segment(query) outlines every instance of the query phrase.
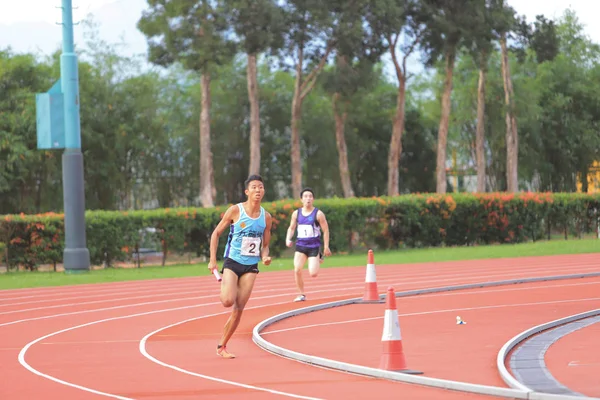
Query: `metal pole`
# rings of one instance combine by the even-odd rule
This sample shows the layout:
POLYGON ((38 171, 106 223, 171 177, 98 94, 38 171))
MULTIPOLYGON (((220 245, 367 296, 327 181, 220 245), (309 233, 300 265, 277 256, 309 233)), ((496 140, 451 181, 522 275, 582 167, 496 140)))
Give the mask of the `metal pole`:
POLYGON ((83 156, 81 149, 80 129, 78 68, 77 57, 74 51, 72 6, 72 0, 62 0, 62 8, 63 50, 60 61, 61 67, 61 82, 64 99, 65 149, 62 158, 63 191, 65 238, 65 247, 63 255, 63 263, 65 272, 82 272, 90 269, 90 258, 89 251, 86 246, 84 183, 83 166, 83 156))

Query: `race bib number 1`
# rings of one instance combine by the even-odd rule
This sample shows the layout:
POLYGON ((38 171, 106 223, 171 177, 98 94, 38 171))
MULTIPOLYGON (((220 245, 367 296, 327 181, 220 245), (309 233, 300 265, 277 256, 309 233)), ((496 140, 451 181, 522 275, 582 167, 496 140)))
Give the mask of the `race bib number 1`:
POLYGON ((313 226, 311 225, 306 225, 302 224, 298 226, 298 232, 297 234, 298 238, 311 238, 315 236, 313 226))
POLYGON ((260 252, 260 245, 261 239, 254 237, 243 237, 241 247, 241 254, 245 256, 259 256, 260 252))

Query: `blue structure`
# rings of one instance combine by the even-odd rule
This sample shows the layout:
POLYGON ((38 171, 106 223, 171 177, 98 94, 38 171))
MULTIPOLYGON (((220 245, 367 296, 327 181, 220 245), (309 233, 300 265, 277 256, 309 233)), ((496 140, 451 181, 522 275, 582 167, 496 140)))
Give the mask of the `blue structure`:
POLYGON ((65 247, 63 255, 63 264, 66 272, 77 272, 90 270, 90 260, 89 251, 86 246, 85 211, 83 164, 83 155, 81 151, 80 118, 79 110, 80 106, 77 56, 74 51, 72 5, 72 0, 62 0, 62 20, 63 51, 61 57, 61 76, 58 82, 46 93, 36 95, 37 131, 38 149, 65 149, 62 158, 63 194, 65 234, 65 247))
POLYGON ((37 130, 37 149, 61 149, 65 147, 64 124, 64 99, 61 86, 60 78, 47 93, 40 93, 36 94, 37 130))

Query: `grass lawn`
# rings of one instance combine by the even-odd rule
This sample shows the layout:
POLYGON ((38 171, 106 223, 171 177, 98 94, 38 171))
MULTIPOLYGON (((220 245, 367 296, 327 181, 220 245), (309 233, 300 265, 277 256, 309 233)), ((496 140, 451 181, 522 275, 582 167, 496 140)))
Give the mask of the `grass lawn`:
MULTIPOLYGON (((581 240, 557 240, 511 245, 499 245, 468 247, 413 249, 375 252, 375 264, 399 264, 428 262, 515 257, 589 253, 600 252, 600 239, 583 239, 581 240)), ((101 270, 95 270, 78 274, 66 274, 62 272, 13 272, 0 274, 0 289, 8 289, 68 285, 90 283, 110 282, 209 275, 205 264, 191 265, 179 265, 162 267, 124 268, 112 268, 101 270)), ((329 258, 322 264, 322 268, 335 267, 366 266, 366 251, 349 255, 335 255, 329 258)), ((276 258, 269 267, 261 266, 261 273, 267 273, 271 271, 292 269, 292 258, 276 258)))

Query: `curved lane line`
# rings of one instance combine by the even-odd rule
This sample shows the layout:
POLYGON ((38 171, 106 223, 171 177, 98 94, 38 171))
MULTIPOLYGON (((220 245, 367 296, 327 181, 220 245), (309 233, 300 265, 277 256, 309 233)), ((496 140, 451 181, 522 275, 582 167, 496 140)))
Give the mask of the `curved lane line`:
MULTIPOLYGON (((222 315, 230 313, 228 312, 222 312, 218 313, 192 318, 174 323, 170 325, 162 327, 145 335, 139 343, 139 350, 141 354, 149 360, 164 367, 189 375, 217 382, 254 390, 261 391, 293 398, 315 400, 319 398, 308 397, 256 386, 241 383, 201 374, 178 367, 164 362, 156 358, 149 354, 146 348, 147 340, 152 336, 164 330, 186 323, 202 319, 222 315)), ((270 306, 285 304, 289 304, 289 301, 260 306, 245 308, 245 310, 260 308, 270 306)))
MULTIPOLYGON (((20 350, 18 357, 19 363, 26 369, 35 374, 58 383, 92 393, 118 399, 131 400, 125 397, 103 392, 62 380, 37 370, 26 362, 26 353, 32 346, 48 338, 70 331, 81 328, 106 322, 125 319, 171 311, 200 307, 210 305, 211 303, 206 304, 194 305, 166 309, 162 309, 133 314, 102 319, 67 328, 45 335, 30 342, 20 350)), ((476 288, 509 284, 552 280, 572 278, 580 278, 594 276, 600 276, 600 273, 582 273, 576 274, 548 277, 540 277, 517 279, 502 281, 478 283, 429 289, 415 290, 395 293, 397 297, 414 295, 424 293, 431 293, 454 290, 459 290, 469 288, 476 288)), ((469 384, 464 384, 460 382, 448 381, 450 384, 465 385, 492 390, 495 395, 509 394, 512 398, 528 398, 526 397, 521 397, 521 392, 517 390, 504 388, 488 387, 483 385, 469 384)), ((291 312, 294 316, 304 312, 308 309, 314 310, 316 308, 321 309, 333 307, 346 304, 351 304, 362 301, 358 298, 322 304, 291 312)), ((405 374, 390 373, 392 374, 388 379, 410 382, 414 379, 418 380, 423 378, 431 382, 428 386, 435 386, 449 388, 449 386, 445 386, 445 381, 433 378, 427 378, 405 375, 402 379, 398 379, 394 375, 403 375, 405 374), (437 386, 434 381, 438 381, 437 386)), ((202 376, 187 370, 187 373, 207 379, 211 379, 230 384, 250 388, 251 386, 236 382, 222 381, 215 377, 202 376)), ((289 304, 287 300, 286 302, 274 303, 252 307, 248 307, 248 309, 265 307, 282 304, 289 304)), ((292 394, 284 394, 282 391, 278 393, 286 396, 307 399, 314 399, 316 398, 304 397, 292 394)), ((191 320, 200 319, 225 314, 228 312, 223 312, 201 317, 196 317, 191 320)), ((179 371, 178 367, 159 362, 159 364, 179 371)), ((277 392, 270 389, 255 387, 251 387, 257 390, 261 390, 271 392, 277 392)), ((267 298, 280 297, 288 294, 265 296, 260 298, 267 298)), ((262 323, 254 328, 253 335, 253 339, 256 343, 255 336, 257 329, 262 323)), ((0 324, 0 326, 21 322, 22 321, 14 321, 4 324, 0 324)), ((145 347, 145 340, 143 346, 140 341, 140 350, 145 347)), ((107 309, 123 308, 122 306, 117 307, 111 307, 107 309)), ((387 373, 388 371, 375 370, 375 371, 387 373)), ((279 316, 264 321, 270 321, 279 316)), ((79 312, 65 314, 79 314, 79 312)), ((146 340, 151 335, 146 335, 146 340)), ((327 296, 330 298, 339 296, 327 296)), ((367 368, 365 367, 356 366, 360 368, 367 368)), ((379 296, 383 298, 385 294, 379 296)), ((162 303, 163 301, 152 303, 162 303)), ((44 317, 34 319, 44 319, 44 317)), ((102 311, 100 310, 90 310, 93 311, 102 311)), ((364 374, 362 371, 357 373, 364 374)), ((331 368, 325 365, 326 368, 331 368)), ((280 315, 289 314, 285 313, 280 315)))
MULTIPOLYGON (((213 298, 219 294, 214 295, 190 297, 186 298, 179 298, 148 302, 128 304, 89 310, 83 310, 65 313, 55 314, 37 317, 28 318, 1 323, 0 322, 0 327, 12 325, 27 322, 54 318, 58 317, 75 315, 120 309, 151 305, 164 303, 195 300, 209 298, 213 298)), ((346 290, 353 289, 361 289, 364 287, 352 287, 333 289, 314 290, 306 293, 309 294, 346 290)), ((195 307, 203 307, 213 305, 221 305, 220 301, 210 303, 205 303, 188 306, 179 307, 170 309, 171 310, 176 310, 195 307)), ((253 298, 255 300, 273 298, 277 297, 292 296, 293 293, 283 293, 281 294, 257 297, 253 298)), ((341 294, 336 296, 327 296, 323 298, 342 297, 345 295, 341 294)), ((291 288, 286 289, 290 290, 291 288)))
MULTIPOLYGON (((417 316, 434 314, 461 311, 466 311, 503 308, 543 305, 569 303, 596 300, 600 300, 600 296, 593 298, 575 299, 565 300, 561 300, 538 302, 521 303, 515 304, 493 305, 470 307, 436 310, 420 312, 398 314, 398 317, 417 316)), ((384 316, 380 316, 376 317, 372 317, 324 323, 298 326, 265 332, 262 335, 305 329, 324 326, 348 324, 380 319, 384 319, 384 316)))
MULTIPOLYGON (((36 369, 29 364, 26 360, 26 353, 32 346, 48 338, 59 335, 63 333, 90 326, 102 323, 161 313, 211 305, 221 303, 208 303, 196 305, 186 306, 167 309, 162 309, 127 315, 107 318, 86 323, 74 326, 57 331, 38 338, 30 342, 21 349, 18 356, 19 363, 26 369, 35 374, 60 384, 78 389, 84 391, 109 397, 125 400, 134 400, 128 398, 104 392, 59 379, 36 369)), ((189 374, 199 376, 208 379, 243 387, 275 393, 276 392, 269 389, 252 386, 230 381, 221 380, 217 378, 206 376, 201 376, 190 371, 189 374)), ((253 309, 285 304, 289 304, 289 300, 284 302, 272 303, 262 305, 245 308, 247 309, 253 309)), ((288 397, 292 397, 304 399, 319 400, 318 398, 304 397, 292 394, 284 394, 284 392, 278 392, 277 394, 287 395, 288 397)), ((194 319, 201 319, 226 314, 230 311, 227 311, 193 318, 194 319)), ((172 367, 167 364, 158 362, 158 364, 177 370, 177 367, 172 367)), ((280 296, 266 296, 262 298, 278 297, 280 296)), ((330 296, 322 299, 324 299, 341 296, 330 296)), ((148 334, 145 338, 149 337, 148 334)))
MULTIPOLYGON (((22 323, 59 317, 89 313, 153 304, 168 302, 172 302, 202 298, 206 296, 199 296, 189 298, 164 300, 153 302, 147 302, 95 309, 55 314, 37 317, 27 318, 0 323, 0 327, 22 323)), ((577 278, 596 277, 600 277, 600 272, 593 272, 591 273, 584 273, 564 275, 559 275, 555 277, 542 277, 516 278, 511 280, 506 284, 515 283, 534 282, 550 280, 555 280, 577 278)), ((402 292, 399 292, 395 295, 410 296, 417 294, 436 293, 441 291, 439 289, 445 287, 434 287, 429 289, 419 289, 402 292)), ((457 286, 455 290, 494 286, 499 286, 491 282, 483 282, 481 283, 469 284, 457 286)), ((315 293, 336 291, 352 289, 363 289, 364 285, 361 286, 341 288, 337 289, 325 289, 312 291, 311 293, 315 293)), ((417 281, 411 283, 425 283, 437 281, 452 281, 457 279, 449 278, 444 279, 417 281)), ((492 275, 475 276, 471 279, 481 279, 504 275, 506 274, 496 274, 492 275)), ((405 284, 405 281, 400 282, 396 281, 388 283, 392 286, 405 284)), ((385 299, 385 294, 381 294, 379 299, 385 299)), ((274 297, 288 295, 286 294, 272 296, 274 297)), ((384 282, 389 282, 390 278, 384 282)), ((383 283, 382 279, 379 283, 383 283)), ((402 279, 396 277, 395 279, 402 279)))
MULTIPOLYGON (((503 397, 522 399, 554 399, 553 395, 542 394, 516 388, 506 388, 484 385, 406 374, 352 364, 309 355, 293 351, 274 344, 264 339, 261 335, 262 330, 279 321, 299 315, 320 310, 363 302, 361 298, 357 298, 344 301, 339 301, 307 307, 282 313, 262 321, 253 328, 253 342, 266 351, 293 360, 336 370, 374 377, 454 390, 503 397)), ((576 274, 508 280, 492 282, 468 284, 401 292, 396 292, 396 297, 403 297, 428 293, 433 293, 505 285, 575 278, 592 277, 598 276, 599 272, 589 274, 576 274)), ((385 294, 380 296, 380 300, 385 299, 385 294)), ((560 399, 568 400, 566 396, 560 399)))
MULTIPOLYGON (((595 316, 600 315, 600 309, 596 309, 545 323, 533 327, 516 335, 504 344, 498 353, 496 363, 499 372, 503 380, 508 386, 522 390, 532 391, 533 390, 519 381, 509 372, 505 365, 505 361, 511 351, 522 342, 542 331, 583 319, 595 316)), ((586 398, 590 399, 590 397, 570 396, 571 397, 581 399, 586 398)), ((561 398, 567 398, 567 396, 562 396, 561 398)))
POLYGON ((545 357, 547 349, 562 338, 576 331, 600 322, 600 317, 596 316, 585 319, 571 322, 543 332, 533 337, 528 338, 525 342, 514 351, 510 357, 510 364, 513 374, 519 381, 537 392, 583 396, 583 394, 579 393, 564 385, 554 376, 548 368, 545 361, 545 357))

